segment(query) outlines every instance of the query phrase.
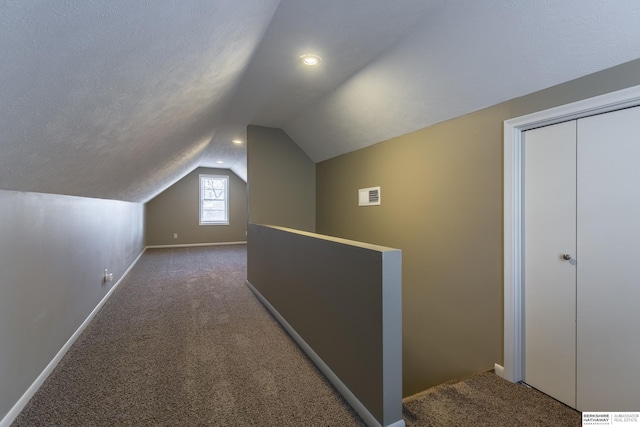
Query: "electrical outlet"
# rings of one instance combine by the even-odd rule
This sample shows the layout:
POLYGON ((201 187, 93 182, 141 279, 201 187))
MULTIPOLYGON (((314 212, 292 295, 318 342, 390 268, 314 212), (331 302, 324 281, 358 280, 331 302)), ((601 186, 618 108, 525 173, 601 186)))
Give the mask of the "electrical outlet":
POLYGON ((113 281, 113 273, 109 273, 108 269, 105 269, 104 272, 104 282, 109 282, 113 281))
POLYGON ((173 236, 174 239, 178 238, 178 233, 174 233, 173 236))

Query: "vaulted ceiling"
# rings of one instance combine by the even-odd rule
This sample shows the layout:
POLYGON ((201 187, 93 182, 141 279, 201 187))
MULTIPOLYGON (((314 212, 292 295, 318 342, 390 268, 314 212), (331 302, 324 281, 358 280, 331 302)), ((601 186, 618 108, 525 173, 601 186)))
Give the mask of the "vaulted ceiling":
POLYGON ((640 57, 640 3, 635 0, 588 1, 508 0, 160 0, 146 1, 116 0, 0 0, 0 189, 51 193, 145 202, 198 166, 229 168, 246 180, 246 145, 230 142, 237 137, 244 140, 248 124, 282 128, 317 162, 640 57), (313 68, 300 65, 298 58, 307 52, 322 56, 322 64, 313 68))

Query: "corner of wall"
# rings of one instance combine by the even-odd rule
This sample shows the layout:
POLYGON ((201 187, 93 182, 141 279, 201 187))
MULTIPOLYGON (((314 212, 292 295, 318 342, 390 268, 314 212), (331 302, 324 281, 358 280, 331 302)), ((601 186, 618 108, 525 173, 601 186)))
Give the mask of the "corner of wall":
POLYGON ((281 129, 253 126, 247 128, 247 170, 249 189, 249 222, 276 225, 313 232, 316 228, 316 177, 315 164, 293 140, 281 129))

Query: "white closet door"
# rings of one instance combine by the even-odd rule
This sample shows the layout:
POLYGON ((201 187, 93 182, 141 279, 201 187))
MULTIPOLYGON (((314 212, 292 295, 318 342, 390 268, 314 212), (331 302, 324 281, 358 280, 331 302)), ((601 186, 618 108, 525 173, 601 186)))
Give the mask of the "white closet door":
POLYGON ((577 313, 577 409, 585 411, 640 411, 640 108, 637 107, 578 120, 578 149, 577 260, 578 264, 577 313))
POLYGON ((523 197, 524 255, 524 326, 525 382, 534 387, 575 408, 575 399, 576 287, 575 255, 576 245, 576 122, 572 121, 525 132, 524 138, 524 185, 526 190, 523 197), (571 255, 571 260, 562 259, 563 254, 571 255))

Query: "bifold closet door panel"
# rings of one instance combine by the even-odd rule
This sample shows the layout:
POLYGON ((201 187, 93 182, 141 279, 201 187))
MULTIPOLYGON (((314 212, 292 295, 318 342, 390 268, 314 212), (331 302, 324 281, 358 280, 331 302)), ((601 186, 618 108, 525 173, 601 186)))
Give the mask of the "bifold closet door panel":
POLYGON ((577 409, 585 411, 638 411, 640 407, 640 108, 636 107, 578 120, 577 173, 577 409))
POLYGON ((524 326, 525 382, 534 387, 571 406, 575 406, 575 342, 576 321, 575 307, 576 289, 575 262, 563 258, 563 254, 575 257, 576 240, 576 121, 525 131, 523 152, 524 164, 523 220, 524 278, 524 326))

